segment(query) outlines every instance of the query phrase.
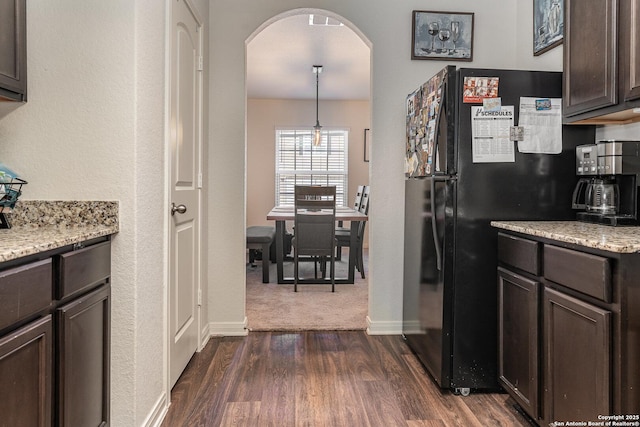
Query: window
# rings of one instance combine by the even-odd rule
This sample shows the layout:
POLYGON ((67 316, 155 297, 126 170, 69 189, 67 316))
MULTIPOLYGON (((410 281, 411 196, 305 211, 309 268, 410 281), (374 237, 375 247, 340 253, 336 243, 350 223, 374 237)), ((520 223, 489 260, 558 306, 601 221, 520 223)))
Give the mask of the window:
POLYGON ((276 193, 275 197, 276 206, 294 205, 294 185, 336 185, 336 204, 343 207, 347 199, 348 177, 348 129, 322 129, 321 145, 312 146, 313 129, 276 129, 276 193))

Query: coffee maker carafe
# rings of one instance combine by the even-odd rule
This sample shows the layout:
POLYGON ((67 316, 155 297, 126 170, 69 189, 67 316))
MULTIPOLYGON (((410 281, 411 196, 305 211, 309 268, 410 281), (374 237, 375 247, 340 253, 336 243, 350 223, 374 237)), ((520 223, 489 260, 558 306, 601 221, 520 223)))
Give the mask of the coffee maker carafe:
POLYGON ((618 185, 613 179, 593 178, 587 186, 586 191, 585 203, 587 212, 592 212, 603 215, 614 215, 618 213, 619 209, 619 189, 618 185))
POLYGON ((578 210, 577 220, 614 226, 625 225, 640 225, 638 189, 640 172, 640 141, 600 141, 595 144, 584 145, 576 147, 576 174, 584 178, 579 179, 573 194, 572 207, 578 210))

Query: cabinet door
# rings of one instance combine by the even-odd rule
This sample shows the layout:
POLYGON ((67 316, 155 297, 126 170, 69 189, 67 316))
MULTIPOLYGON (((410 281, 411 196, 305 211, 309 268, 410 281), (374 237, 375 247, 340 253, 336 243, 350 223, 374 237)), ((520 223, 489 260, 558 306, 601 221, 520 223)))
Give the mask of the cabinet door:
POLYGON ((617 38, 618 0, 565 0, 564 66, 564 97, 564 115, 569 117, 582 113, 617 104, 617 38))
POLYGON ((544 409, 544 418, 547 423, 558 421, 598 421, 598 415, 611 414, 611 362, 610 357, 611 347, 610 312, 551 289, 544 290, 544 358, 545 362, 544 409))
POLYGON ((526 412, 534 419, 538 419, 539 413, 539 370, 538 366, 539 354, 538 338, 539 334, 539 296, 541 284, 537 282, 511 272, 502 268, 498 268, 499 306, 499 380, 501 384, 526 412))
POLYGON ((623 69, 625 88, 624 97, 625 101, 632 101, 640 99, 640 0, 621 0, 621 15, 620 42, 623 53, 621 64, 623 69))
POLYGON ((0 340, 0 426, 13 427, 38 427, 51 426, 52 376, 52 323, 51 314, 39 320, 35 321, 16 331, 8 334, 0 340))
POLYGON ((26 58, 26 0, 0 0, 0 98, 6 98, 21 101, 26 101, 26 81, 27 77, 26 68, 27 63, 26 58))
POLYGON ((57 417, 59 426, 73 427, 80 426, 91 427, 109 425, 109 374, 110 318, 110 286, 104 286, 57 309, 59 358, 58 365, 58 388, 57 417))

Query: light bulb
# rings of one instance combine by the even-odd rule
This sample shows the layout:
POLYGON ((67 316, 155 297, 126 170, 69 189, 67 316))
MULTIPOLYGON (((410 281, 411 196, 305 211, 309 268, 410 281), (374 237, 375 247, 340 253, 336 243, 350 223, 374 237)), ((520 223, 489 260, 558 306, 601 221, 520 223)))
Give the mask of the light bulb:
POLYGON ((318 125, 316 128, 315 126, 313 145, 315 146, 319 146, 321 142, 321 129, 318 125))

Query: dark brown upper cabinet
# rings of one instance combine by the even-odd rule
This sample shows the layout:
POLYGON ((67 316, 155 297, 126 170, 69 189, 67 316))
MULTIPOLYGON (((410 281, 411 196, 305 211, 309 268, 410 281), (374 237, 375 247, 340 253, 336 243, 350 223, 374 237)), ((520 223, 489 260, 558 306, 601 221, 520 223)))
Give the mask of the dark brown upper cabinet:
POLYGON ((586 124, 622 124, 640 121, 640 114, 634 112, 640 105, 640 0, 566 0, 565 8, 564 61, 564 111, 565 123, 586 124))
POLYGON ((640 0, 626 0, 621 3, 623 17, 624 16, 629 18, 621 20, 620 34, 622 39, 621 44, 623 51, 622 57, 625 61, 622 65, 622 69, 624 73, 624 101, 640 101, 640 4, 640 0))
POLYGON ((0 0, 0 101, 27 101, 27 69, 26 46, 26 0, 0 0))

